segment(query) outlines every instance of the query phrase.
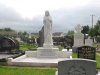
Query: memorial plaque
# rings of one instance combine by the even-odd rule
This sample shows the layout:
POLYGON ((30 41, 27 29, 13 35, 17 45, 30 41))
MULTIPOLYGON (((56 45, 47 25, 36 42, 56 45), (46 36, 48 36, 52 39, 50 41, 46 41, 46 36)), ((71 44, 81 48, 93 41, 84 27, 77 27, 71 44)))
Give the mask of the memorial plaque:
POLYGON ((95 60, 96 53, 96 49, 94 47, 88 46, 81 46, 83 47, 78 47, 78 58, 82 58, 87 59, 95 60))

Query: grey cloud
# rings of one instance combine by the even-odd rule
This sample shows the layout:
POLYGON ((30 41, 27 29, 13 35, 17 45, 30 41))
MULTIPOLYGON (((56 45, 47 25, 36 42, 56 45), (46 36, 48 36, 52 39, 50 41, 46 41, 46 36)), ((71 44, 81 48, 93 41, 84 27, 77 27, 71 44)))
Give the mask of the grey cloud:
POLYGON ((12 9, 1 4, 0 5, 0 21, 17 21, 21 20, 21 18, 19 14, 15 11, 12 9))
MULTIPOLYGON (((100 20, 100 12, 99 7, 100 9, 100 3, 99 5, 98 0, 95 0, 95 1, 88 5, 83 7, 79 7, 72 9, 61 9, 53 11, 50 11, 51 17, 52 15, 53 23, 53 29, 54 31, 58 31, 61 32, 59 31, 67 32, 70 28, 70 30, 74 29, 74 27, 78 24, 84 25, 88 25, 91 26, 91 16, 89 15, 94 14, 95 14, 94 20, 94 24, 96 23, 99 18, 100 20)), ((41 31, 41 29, 43 25, 42 20, 43 22, 43 18, 42 16, 38 16, 32 19, 33 20, 26 19, 22 19, 20 15, 15 11, 12 9, 2 5, 0 5, 0 27, 10 27, 18 31, 23 31, 34 32, 38 32, 40 29, 41 31)))
POLYGON ((93 3, 91 3, 91 4, 83 7, 79 7, 72 9, 67 9, 61 10, 59 9, 58 11, 52 12, 51 16, 52 15, 54 19, 55 28, 56 26, 57 29, 55 30, 58 30, 66 32, 68 29, 74 29, 74 27, 78 24, 85 25, 89 25, 91 28, 91 16, 89 15, 94 14, 95 14, 94 19, 94 26, 99 18, 100 20, 100 9, 99 11, 100 5, 95 6, 97 5, 93 3), (67 30, 65 30, 66 28, 67 30))
POLYGON ((34 32, 39 31, 40 28, 39 27, 41 22, 39 18, 37 17, 32 20, 27 19, 23 19, 19 14, 20 13, 18 13, 14 10, 11 8, 7 7, 4 5, 0 4, 0 28, 2 28, 9 27, 18 31, 28 31, 29 32, 36 31, 34 32))

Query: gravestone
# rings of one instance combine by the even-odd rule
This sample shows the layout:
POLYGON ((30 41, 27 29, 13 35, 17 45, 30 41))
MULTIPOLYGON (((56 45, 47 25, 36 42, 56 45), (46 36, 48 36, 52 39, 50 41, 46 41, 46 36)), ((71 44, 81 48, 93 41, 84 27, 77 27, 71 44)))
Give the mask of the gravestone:
POLYGON ((83 47, 79 47, 78 50, 78 58, 82 58, 87 59, 95 60, 96 56, 96 49, 94 47, 88 46, 81 46, 83 47))
POLYGON ((80 25, 79 23, 75 28, 74 41, 74 46, 79 47, 79 46, 83 46, 84 44, 84 36, 81 32, 83 29, 80 25))
POLYGON ((74 38, 74 42, 73 51, 76 52, 78 46, 79 47, 84 45, 84 34, 81 33, 81 32, 83 29, 81 25, 79 23, 75 28, 74 38))
POLYGON ((58 62, 58 75, 96 75, 96 62, 94 60, 82 59, 74 59, 70 60, 67 60, 58 62))
POLYGON ((88 46, 93 46, 93 41, 94 40, 90 39, 90 37, 87 39, 85 39, 85 45, 88 46))
POLYGON ((12 53, 12 50, 19 50, 19 42, 16 40, 10 39, 12 38, 4 37, 0 37, 0 52, 3 53, 7 52, 8 53, 12 53))
POLYGON ((38 41, 39 47, 43 47, 44 39, 44 25, 41 30, 39 32, 39 37, 38 41))

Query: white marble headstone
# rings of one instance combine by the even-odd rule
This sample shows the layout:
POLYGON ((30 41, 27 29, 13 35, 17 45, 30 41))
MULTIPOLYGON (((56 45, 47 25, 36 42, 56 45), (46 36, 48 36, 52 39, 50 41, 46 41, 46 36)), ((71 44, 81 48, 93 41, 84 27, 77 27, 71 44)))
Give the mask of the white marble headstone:
POLYGON ((74 41, 74 46, 77 47, 85 45, 84 44, 84 36, 81 32, 83 28, 82 27, 82 26, 78 24, 75 28, 74 41))

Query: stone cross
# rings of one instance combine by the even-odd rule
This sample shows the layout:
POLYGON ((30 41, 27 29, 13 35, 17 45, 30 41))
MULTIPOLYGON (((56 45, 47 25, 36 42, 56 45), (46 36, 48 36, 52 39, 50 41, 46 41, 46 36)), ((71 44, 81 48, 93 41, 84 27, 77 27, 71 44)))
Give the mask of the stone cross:
POLYGON ((83 29, 81 25, 79 23, 75 28, 76 33, 81 33, 81 32, 83 29))

